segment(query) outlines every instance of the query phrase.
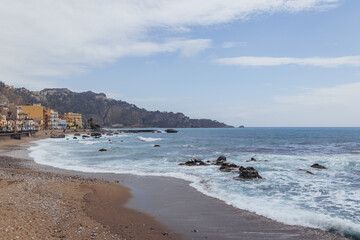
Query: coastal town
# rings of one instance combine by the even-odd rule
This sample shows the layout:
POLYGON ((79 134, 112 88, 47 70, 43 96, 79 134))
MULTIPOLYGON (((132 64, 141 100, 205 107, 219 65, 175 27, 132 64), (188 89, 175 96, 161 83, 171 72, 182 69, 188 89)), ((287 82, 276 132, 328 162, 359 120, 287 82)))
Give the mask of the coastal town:
POLYGON ((82 115, 78 113, 69 112, 64 114, 60 116, 56 110, 48 108, 40 104, 26 105, 17 105, 13 103, 5 103, 0 104, 0 132, 16 132, 29 131, 52 130, 62 130, 69 129, 74 130, 79 129, 84 127, 82 119, 82 115))

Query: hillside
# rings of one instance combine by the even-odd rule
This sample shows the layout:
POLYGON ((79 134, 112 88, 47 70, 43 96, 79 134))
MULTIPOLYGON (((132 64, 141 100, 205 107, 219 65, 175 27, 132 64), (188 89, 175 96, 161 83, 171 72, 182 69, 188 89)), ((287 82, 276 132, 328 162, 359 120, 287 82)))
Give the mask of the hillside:
POLYGON ((30 91, 24 88, 15 88, 8 86, 0 81, 0 102, 11 102, 20 105, 39 103, 43 105, 56 110, 61 114, 68 112, 77 112, 82 114, 84 120, 91 118, 102 126, 107 127, 138 127, 181 128, 219 128, 232 127, 222 123, 208 119, 191 119, 182 113, 165 112, 155 111, 148 111, 126 102, 109 98, 103 93, 95 93, 90 91, 78 93, 65 88, 51 89, 45 89, 41 91, 30 91))

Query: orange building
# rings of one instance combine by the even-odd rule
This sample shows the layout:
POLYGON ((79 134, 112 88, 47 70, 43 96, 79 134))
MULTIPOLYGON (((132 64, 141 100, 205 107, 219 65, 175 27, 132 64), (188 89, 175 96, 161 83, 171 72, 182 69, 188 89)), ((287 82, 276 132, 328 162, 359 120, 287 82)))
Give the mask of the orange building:
POLYGON ((35 129, 39 130, 44 129, 45 114, 44 113, 44 107, 40 105, 34 105, 30 106, 24 105, 22 106, 21 106, 23 114, 25 114, 29 117, 27 118, 34 120, 35 124, 35 129))

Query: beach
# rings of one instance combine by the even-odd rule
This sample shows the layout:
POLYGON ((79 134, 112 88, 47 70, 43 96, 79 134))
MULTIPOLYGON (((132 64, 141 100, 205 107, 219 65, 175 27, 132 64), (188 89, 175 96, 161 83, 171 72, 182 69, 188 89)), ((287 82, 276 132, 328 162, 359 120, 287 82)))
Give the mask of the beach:
POLYGON ((286 225, 252 213, 232 207, 219 200, 205 195, 190 186, 188 181, 167 177, 138 176, 129 174, 91 173, 64 170, 37 164, 28 156, 28 148, 32 145, 31 141, 43 138, 40 134, 38 137, 21 140, 1 141, 1 192, 6 193, 1 196, 1 214, 7 214, 1 220, 0 239, 26 238, 41 239, 47 238, 82 239, 346 239, 339 235, 312 228, 286 225))

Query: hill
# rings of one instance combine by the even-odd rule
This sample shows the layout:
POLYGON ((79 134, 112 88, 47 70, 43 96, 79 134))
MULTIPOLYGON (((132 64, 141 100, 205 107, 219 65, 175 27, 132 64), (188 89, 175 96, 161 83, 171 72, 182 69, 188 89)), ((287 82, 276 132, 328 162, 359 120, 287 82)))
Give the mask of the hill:
POLYGON ((61 114, 68 112, 76 112, 82 114, 84 120, 91 118, 102 126, 107 127, 147 127, 170 128, 221 128, 232 127, 222 123, 208 119, 191 119, 182 113, 165 112, 155 111, 149 111, 126 102, 109 98, 103 93, 95 93, 90 91, 77 93, 65 88, 47 89, 40 91, 33 91, 23 88, 16 88, 9 86, 0 81, 0 102, 10 102, 21 105, 40 103, 44 106, 57 110, 61 114))

